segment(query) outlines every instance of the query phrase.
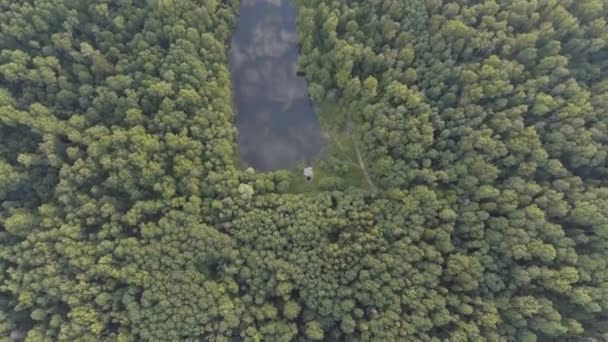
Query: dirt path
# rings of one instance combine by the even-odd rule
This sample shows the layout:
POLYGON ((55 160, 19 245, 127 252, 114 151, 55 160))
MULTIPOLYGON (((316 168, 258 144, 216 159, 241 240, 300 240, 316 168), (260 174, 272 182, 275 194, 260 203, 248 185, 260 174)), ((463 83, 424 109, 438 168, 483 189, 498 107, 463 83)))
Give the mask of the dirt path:
POLYGON ((373 192, 377 191, 377 187, 375 185, 372 181, 369 175, 364 161, 359 150, 355 135, 354 125, 351 118, 350 113, 348 113, 347 116, 346 130, 350 137, 357 156, 358 162, 359 167, 364 175, 368 184, 373 192))
POLYGON ((371 189, 375 192, 377 189, 375 185, 370 178, 368 173, 364 162, 359 151, 359 149, 355 138, 353 133, 351 132, 350 136, 358 159, 359 167, 363 173, 371 189))

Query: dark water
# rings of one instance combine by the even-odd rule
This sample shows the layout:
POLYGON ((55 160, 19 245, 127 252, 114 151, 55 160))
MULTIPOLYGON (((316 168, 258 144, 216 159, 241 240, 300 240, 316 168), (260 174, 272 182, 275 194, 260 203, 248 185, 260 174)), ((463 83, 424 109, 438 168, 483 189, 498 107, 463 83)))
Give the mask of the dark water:
POLYGON ((242 0, 240 15, 235 33, 233 34, 229 56, 234 92, 234 102, 236 106, 236 123, 239 133, 238 141, 240 154, 245 163, 259 170, 293 169, 299 161, 309 163, 318 154, 323 144, 319 122, 308 96, 306 79, 297 75, 298 52, 296 26, 296 12, 291 0, 242 0))

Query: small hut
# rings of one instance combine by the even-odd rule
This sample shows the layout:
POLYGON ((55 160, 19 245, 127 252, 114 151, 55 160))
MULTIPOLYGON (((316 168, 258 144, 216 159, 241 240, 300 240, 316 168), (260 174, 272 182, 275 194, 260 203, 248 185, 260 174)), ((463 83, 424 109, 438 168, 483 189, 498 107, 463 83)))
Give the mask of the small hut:
POLYGON ((313 168, 311 167, 308 167, 304 168, 304 176, 308 182, 312 181, 313 177, 313 168))

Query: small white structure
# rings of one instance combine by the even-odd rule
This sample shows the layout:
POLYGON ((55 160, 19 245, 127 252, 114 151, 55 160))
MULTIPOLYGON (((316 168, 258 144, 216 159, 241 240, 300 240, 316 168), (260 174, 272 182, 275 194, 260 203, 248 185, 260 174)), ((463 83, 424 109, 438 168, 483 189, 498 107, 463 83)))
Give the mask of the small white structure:
POLYGON ((306 167, 304 170, 304 176, 305 176, 307 181, 312 181, 313 177, 313 168, 311 167, 306 167))

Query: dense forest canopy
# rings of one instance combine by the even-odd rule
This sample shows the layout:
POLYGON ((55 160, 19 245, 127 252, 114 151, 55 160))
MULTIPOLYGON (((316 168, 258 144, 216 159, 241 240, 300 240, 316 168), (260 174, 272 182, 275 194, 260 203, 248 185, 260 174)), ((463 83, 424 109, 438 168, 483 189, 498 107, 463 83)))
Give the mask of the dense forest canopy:
POLYGON ((297 0, 301 68, 306 74, 314 104, 334 103, 339 109, 333 123, 352 126, 377 191, 345 187, 303 194, 290 191, 290 172, 258 173, 240 169, 236 161, 232 85, 225 54, 239 11, 239 0, 150 0, 144 1, 0 0, 0 339, 36 341, 68 340, 353 341, 563 341, 608 339, 608 2, 600 0, 297 0))

